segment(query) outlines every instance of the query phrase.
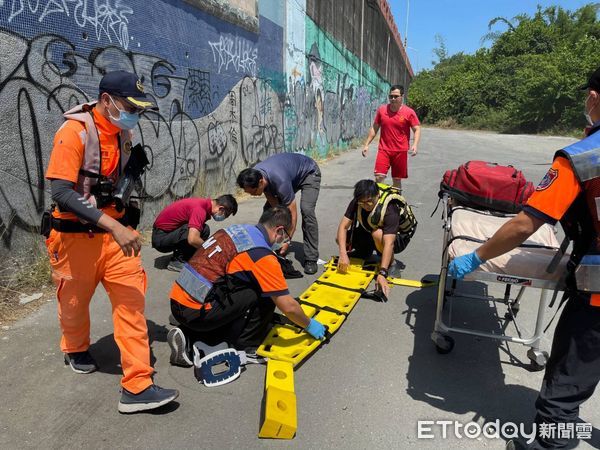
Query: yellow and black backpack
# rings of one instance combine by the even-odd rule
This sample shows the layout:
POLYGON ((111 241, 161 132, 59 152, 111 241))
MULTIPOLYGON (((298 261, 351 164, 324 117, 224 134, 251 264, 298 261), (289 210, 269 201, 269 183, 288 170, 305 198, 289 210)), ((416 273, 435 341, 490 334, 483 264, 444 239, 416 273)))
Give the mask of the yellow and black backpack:
MULTIPOLYGON (((415 232, 418 223, 409 204, 408 204, 398 188, 381 183, 378 183, 379 193, 379 198, 375 207, 368 216, 368 223, 373 228, 379 228, 383 224, 385 213, 390 202, 396 203, 399 207, 400 223, 394 246, 394 253, 400 253, 405 249, 415 232)), ((362 223, 362 216, 359 205, 357 208, 357 219, 363 228, 367 229, 362 223)))

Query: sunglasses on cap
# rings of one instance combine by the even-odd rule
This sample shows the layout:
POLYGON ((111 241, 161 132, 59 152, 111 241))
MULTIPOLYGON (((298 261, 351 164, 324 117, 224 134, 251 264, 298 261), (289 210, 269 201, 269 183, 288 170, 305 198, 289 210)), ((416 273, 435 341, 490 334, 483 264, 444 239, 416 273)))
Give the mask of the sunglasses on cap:
POLYGON ((144 111, 144 109, 135 107, 122 97, 117 96, 113 95, 107 93, 110 99, 113 103, 116 108, 121 111, 122 109, 128 113, 132 114, 136 114, 141 115, 144 111), (119 105, 115 104, 116 99, 119 103, 119 105))

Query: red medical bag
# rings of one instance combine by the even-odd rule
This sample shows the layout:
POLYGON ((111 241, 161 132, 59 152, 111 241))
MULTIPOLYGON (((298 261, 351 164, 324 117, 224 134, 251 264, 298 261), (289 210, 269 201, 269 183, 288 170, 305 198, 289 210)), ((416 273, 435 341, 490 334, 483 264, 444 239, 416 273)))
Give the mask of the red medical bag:
POLYGON ((445 193, 462 204, 469 207, 498 211, 508 213, 517 213, 535 189, 532 183, 527 181, 521 171, 516 169, 512 166, 505 166, 483 161, 468 161, 455 169, 446 171, 441 182, 439 195, 440 197, 445 193))

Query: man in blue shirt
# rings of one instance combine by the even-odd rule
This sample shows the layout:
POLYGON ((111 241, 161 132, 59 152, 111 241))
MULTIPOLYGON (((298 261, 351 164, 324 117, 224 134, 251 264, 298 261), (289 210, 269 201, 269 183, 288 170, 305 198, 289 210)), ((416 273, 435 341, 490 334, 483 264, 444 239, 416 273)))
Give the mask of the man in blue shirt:
MULTIPOLYGON (((320 188, 321 176, 320 169, 314 160, 301 154, 291 153, 283 153, 274 155, 259 163, 252 168, 245 169, 238 175, 237 184, 246 192, 255 196, 265 195, 269 206, 287 206, 292 216, 292 227, 290 231, 291 238, 296 230, 297 220, 297 206, 294 193, 301 191, 300 209, 302 217, 302 230, 304 238, 304 253, 305 257, 304 270, 306 274, 313 274, 317 272, 318 249, 318 225, 315 210, 320 188)), ((290 245, 286 244, 280 251, 280 255, 285 255, 290 245)))

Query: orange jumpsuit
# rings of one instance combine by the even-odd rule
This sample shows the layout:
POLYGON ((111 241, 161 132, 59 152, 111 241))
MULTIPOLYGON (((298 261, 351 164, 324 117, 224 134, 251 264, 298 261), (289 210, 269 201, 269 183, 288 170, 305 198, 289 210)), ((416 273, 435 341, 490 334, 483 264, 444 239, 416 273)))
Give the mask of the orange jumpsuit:
MULTIPOLYGON (((46 242, 52 270, 52 278, 57 289, 58 315, 62 331, 61 350, 66 353, 87 351, 90 345, 90 328, 89 303, 99 282, 105 287, 111 302, 115 340, 120 350, 123 374, 121 385, 135 395, 152 385, 153 368, 150 364, 150 354, 147 325, 144 313, 146 285, 146 275, 141 263, 141 255, 126 257, 110 233, 69 233, 52 230, 46 242)), ((85 124, 69 119, 56 133, 46 178, 66 180, 77 183, 79 170, 83 165, 85 124)), ((102 175, 109 175, 118 167, 120 155, 118 143, 119 129, 94 109, 94 121, 98 129, 101 149, 102 175)), ((77 220, 73 213, 55 211, 54 216, 63 220, 77 220)), ((102 212, 116 218, 122 215, 109 205, 102 212)))

